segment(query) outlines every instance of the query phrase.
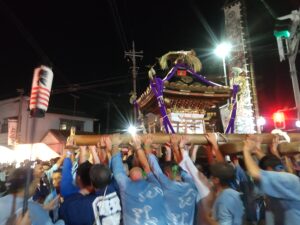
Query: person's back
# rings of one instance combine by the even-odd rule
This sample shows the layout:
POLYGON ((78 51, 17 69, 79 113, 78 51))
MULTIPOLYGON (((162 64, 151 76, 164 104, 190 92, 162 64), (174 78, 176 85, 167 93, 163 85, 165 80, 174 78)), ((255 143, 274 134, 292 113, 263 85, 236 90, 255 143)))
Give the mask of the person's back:
POLYGON ((163 172, 159 166, 156 158, 153 154, 149 154, 148 159, 152 169, 159 182, 161 185, 164 195, 164 205, 166 209, 166 215, 168 223, 175 225, 187 224, 191 225, 194 224, 194 219, 196 206, 198 198, 198 192, 191 177, 183 171, 181 173, 182 177, 182 181, 178 181, 170 179, 172 177, 180 177, 178 165, 170 163, 165 163, 164 169, 166 173, 171 175, 166 176, 163 172))
POLYGON ((96 196, 97 196, 93 202, 93 210, 95 218, 95 221, 97 225, 107 224, 108 225, 119 225, 121 220, 121 207, 120 200, 116 192, 115 188, 113 184, 111 184, 106 187, 102 189, 98 190, 97 189, 96 196))
POLYGON ((91 168, 90 173, 90 178, 93 186, 96 190, 96 194, 97 196, 93 202, 93 211, 96 225, 103 225, 101 224, 110 225, 119 225, 121 220, 121 206, 119 197, 117 193, 117 189, 114 180, 112 180, 111 172, 108 166, 99 164, 96 164, 91 168))
POLYGON ((258 165, 252 157, 251 154, 260 142, 255 137, 248 137, 244 143, 243 152, 246 167, 251 177, 258 182, 261 190, 267 197, 266 205, 266 225, 277 225, 281 224, 286 225, 290 225, 299 224, 300 218, 300 178, 293 174, 283 172, 284 168, 280 159, 274 155, 266 155, 261 158, 258 165))
POLYGON ((261 170, 260 187, 265 194, 267 195, 266 222, 267 225, 292 224, 298 224, 300 220, 300 178, 292 174, 284 172, 280 172, 266 171, 261 170))
POLYGON ((241 225, 242 223, 242 216, 244 212, 244 207, 241 198, 241 194, 238 192, 230 188, 227 188, 220 193, 213 206, 213 216, 217 221, 221 221, 225 224, 236 225, 241 225))
POLYGON ((92 206, 93 202, 97 196, 96 195, 95 193, 91 193, 87 195, 84 195, 80 193, 76 193, 71 195, 66 198, 61 206, 59 211, 61 219, 63 219, 64 220, 66 225, 93 225, 94 221, 94 216, 92 206))
POLYGON ((212 209, 213 218, 218 224, 235 225, 242 225, 244 217, 244 206, 242 201, 241 194, 230 187, 230 185, 235 178, 235 171, 234 167, 226 162, 213 163, 210 167, 211 177, 212 182, 217 193, 217 197, 213 205, 213 211, 212 209))
POLYGON ((59 210, 60 217, 64 220, 67 225, 91 225, 95 222, 94 217, 92 204, 96 197, 97 197, 91 185, 91 182, 89 174, 92 165, 87 161, 79 165, 76 176, 76 182, 79 187, 72 187, 73 185, 71 170, 71 162, 69 158, 65 158, 62 174, 61 189, 61 193, 65 193, 64 197, 64 201, 59 210))
POLYGON ((134 181, 128 178, 124 170, 120 152, 112 157, 112 163, 113 173, 116 180, 119 186, 120 190, 122 205, 123 217, 124 225, 152 224, 159 225, 166 225, 165 216, 163 204, 164 199, 163 196, 163 192, 158 182, 152 173, 148 173, 146 179, 141 179, 134 181))
POLYGON ((265 219, 267 225, 293 224, 297 223, 300 219, 300 181, 299 177, 289 173, 284 172, 284 167, 280 159, 273 155, 266 155, 260 160, 259 165, 261 169, 260 172, 259 186, 263 193, 266 194, 266 210, 265 219))

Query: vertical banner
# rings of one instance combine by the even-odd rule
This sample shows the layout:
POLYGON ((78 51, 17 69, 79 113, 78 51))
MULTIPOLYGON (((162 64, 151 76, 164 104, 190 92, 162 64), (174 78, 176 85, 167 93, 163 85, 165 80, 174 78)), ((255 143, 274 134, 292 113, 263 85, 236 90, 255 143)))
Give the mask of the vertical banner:
POLYGON ((241 13, 241 2, 235 2, 237 3, 227 6, 224 7, 225 21, 225 27, 226 39, 232 44, 233 48, 230 56, 228 59, 228 63, 227 63, 229 71, 228 76, 230 81, 232 82, 233 77, 233 73, 232 68, 235 67, 241 68, 243 70, 247 71, 246 52, 245 37, 242 18, 241 13))
POLYGON ((53 78, 53 74, 52 70, 48 67, 42 65, 34 70, 30 100, 30 105, 29 105, 31 117, 44 117, 44 115, 48 108, 49 101, 51 90, 53 78))
MULTIPOLYGON (((251 60, 249 60, 250 50, 246 44, 246 40, 249 34, 245 35, 246 31, 245 11, 244 13, 245 8, 241 1, 233 1, 235 2, 225 5, 224 9, 225 19, 225 26, 226 40, 231 43, 233 47, 230 55, 227 62, 228 68, 228 76, 231 89, 235 85, 239 85, 239 91, 237 97, 237 106, 236 117, 235 121, 234 128, 235 133, 255 133, 255 127, 254 110, 256 110, 253 103, 253 96, 256 96, 256 90, 253 90, 250 85, 250 79, 254 80, 252 72, 250 66, 251 60)), ((231 109, 221 109, 221 116, 223 113, 231 109)))
POLYGON ((18 136, 17 132, 18 120, 16 119, 8 119, 8 140, 7 144, 10 146, 15 145, 17 142, 18 136))

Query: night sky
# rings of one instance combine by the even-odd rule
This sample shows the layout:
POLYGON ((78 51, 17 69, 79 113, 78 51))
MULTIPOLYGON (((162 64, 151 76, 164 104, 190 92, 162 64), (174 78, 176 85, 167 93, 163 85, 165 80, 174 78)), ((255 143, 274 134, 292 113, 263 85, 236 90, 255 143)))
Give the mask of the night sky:
MULTIPOLYGON (((156 58, 171 50, 187 50, 194 49, 204 66, 201 74, 211 79, 219 80, 223 73, 221 60, 215 57, 212 52, 218 41, 222 40, 224 25, 223 0, 199 1, 156 0, 148 1, 127 0, 69 1, 47 0, 43 1, 31 0, 24 1, 10 0, 0 0, 0 25, 1 29, 0 42, 0 72, 1 78, 0 99, 17 96, 16 88, 24 88, 26 95, 30 93, 33 71, 34 67, 42 63, 51 64, 54 73, 53 90, 64 90, 72 84, 77 84, 81 86, 95 85, 99 87, 70 93, 66 92, 51 96, 50 107, 52 111, 63 109, 74 110, 74 95, 76 99, 76 113, 84 112, 100 120, 102 130, 108 126, 112 130, 120 126, 130 116, 129 93, 132 88, 130 62, 124 58, 124 52, 131 49, 132 40, 135 40, 136 50, 143 50, 144 56, 142 60, 138 60, 138 94, 148 85, 147 66, 156 63, 156 58), (211 30, 207 29, 204 23, 208 24, 211 30), (107 113, 109 113, 109 123, 107 123, 107 113), (110 102, 109 112, 107 106, 110 102)), ((271 15, 270 10, 276 17, 285 15, 299 8, 300 0, 263 0, 270 6, 269 10, 264 5, 262 0, 247 0, 248 23, 254 60, 254 66, 257 83, 260 113, 265 116, 270 116, 277 109, 294 106, 292 86, 287 62, 280 63, 273 31, 275 21, 271 15)), ((300 59, 297 64, 299 69, 300 59)))

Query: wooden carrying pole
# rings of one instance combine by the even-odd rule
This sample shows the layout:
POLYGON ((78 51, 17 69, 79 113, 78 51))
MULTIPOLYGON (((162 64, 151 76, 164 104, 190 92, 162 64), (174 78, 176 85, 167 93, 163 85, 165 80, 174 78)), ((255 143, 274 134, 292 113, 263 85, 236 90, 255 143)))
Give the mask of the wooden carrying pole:
MULTIPOLYGON (((218 134, 217 137, 217 141, 223 154, 236 154, 242 151, 243 142, 247 135, 245 134, 218 134)), ((300 133, 289 133, 288 135, 290 138, 291 143, 283 143, 279 144, 279 151, 284 154, 300 153, 300 133)), ((95 145, 100 142, 100 139, 109 135, 75 135, 70 137, 74 144, 78 146, 83 145, 95 145)), ((206 137, 205 139, 205 134, 185 134, 179 136, 187 136, 189 139, 191 144, 208 144, 206 137)), ((170 134, 158 133, 154 133, 156 134, 152 134, 153 138, 153 142, 156 144, 163 144, 170 141, 170 134)), ((262 144, 271 144, 275 134, 253 134, 262 138, 262 144)), ((130 134, 121 134, 122 142, 124 144, 128 144, 132 137, 130 134)), ((285 140, 281 136, 281 140, 285 140)))

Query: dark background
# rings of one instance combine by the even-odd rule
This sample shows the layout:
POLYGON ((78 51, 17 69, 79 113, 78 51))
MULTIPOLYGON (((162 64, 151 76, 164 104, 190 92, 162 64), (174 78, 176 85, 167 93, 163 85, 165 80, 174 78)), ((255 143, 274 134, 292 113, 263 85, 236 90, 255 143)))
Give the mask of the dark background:
MULTIPOLYGON (((212 53, 217 43, 222 39, 224 26, 223 0, 200 1, 156 0, 149 1, 127 0, 106 0, 69 1, 47 0, 43 1, 33 0, 22 1, 12 0, 0 0, 0 73, 1 77, 0 94, 0 99, 17 96, 16 88, 23 88, 29 96, 34 67, 42 63, 47 63, 51 65, 54 73, 53 90, 66 90, 70 85, 77 84, 81 87, 92 85, 99 87, 70 93, 66 92, 51 96, 49 111, 61 111, 66 108, 69 112, 81 115, 85 114, 99 119, 103 132, 108 127, 111 132, 116 128, 125 127, 130 119, 129 93, 132 89, 131 70, 131 62, 124 58, 124 52, 131 49, 132 40, 135 40, 136 50, 143 50, 144 56, 142 60, 138 60, 138 95, 148 86, 147 65, 154 64, 156 59, 168 51, 194 49, 203 63, 203 69, 200 73, 211 79, 220 80, 223 73, 221 60, 215 57, 212 53)), ((273 32, 275 21, 271 14, 277 17, 285 15, 299 8, 300 0, 246 0, 248 23, 257 85, 260 114, 270 118, 273 112, 279 109, 293 107, 294 101, 289 69, 287 61, 280 63, 275 39, 273 32), (266 7, 263 2, 267 3, 270 8, 266 7)), ((296 64, 299 71, 299 58, 296 64)))

